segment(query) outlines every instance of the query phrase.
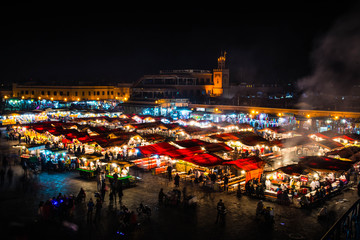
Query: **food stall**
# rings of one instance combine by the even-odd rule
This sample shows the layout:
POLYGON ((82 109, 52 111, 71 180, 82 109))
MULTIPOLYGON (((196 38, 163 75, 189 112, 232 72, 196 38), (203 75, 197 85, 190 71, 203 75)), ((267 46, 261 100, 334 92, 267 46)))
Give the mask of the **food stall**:
POLYGON ((132 186, 136 184, 136 177, 130 175, 129 172, 130 167, 134 165, 128 162, 114 160, 107 163, 105 170, 106 174, 106 177, 112 179, 117 178, 117 181, 121 181, 123 187, 128 187, 132 186))
MULTIPOLYGON (((308 156, 300 158, 299 164, 294 164, 279 168, 271 172, 265 174, 266 178, 265 183, 266 188, 265 192, 265 196, 269 198, 277 198, 279 201, 279 191, 283 193, 286 191, 290 200, 293 196, 298 197, 302 197, 301 199, 307 199, 310 204, 327 196, 331 196, 333 193, 338 192, 349 186, 346 176, 346 172, 352 167, 353 162, 349 160, 344 160, 321 156, 308 156)), ((295 204, 300 202, 300 198, 298 198, 299 201, 294 201, 295 204)))
POLYGON ((78 156, 79 166, 79 168, 75 169, 79 171, 80 176, 87 178, 91 178, 95 177, 97 173, 96 172, 99 167, 100 170, 104 170, 105 168, 106 163, 101 162, 100 159, 103 158, 102 155, 94 154, 85 154, 78 156))
POLYGON ((130 163, 129 162, 113 160, 106 163, 105 171, 107 177, 113 178, 113 175, 116 174, 119 178, 129 176, 129 168, 134 165, 130 163))

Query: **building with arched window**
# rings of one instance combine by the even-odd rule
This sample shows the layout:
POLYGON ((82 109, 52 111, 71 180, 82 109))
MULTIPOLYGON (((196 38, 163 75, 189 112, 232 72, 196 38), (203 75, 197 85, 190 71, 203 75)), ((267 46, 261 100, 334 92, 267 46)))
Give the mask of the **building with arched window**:
POLYGON ((174 98, 189 98, 191 99, 209 96, 210 97, 222 96, 229 86, 229 69, 226 69, 225 63, 226 59, 226 51, 218 59, 218 68, 213 70, 213 73, 209 70, 198 70, 194 69, 176 70, 163 70, 158 73, 160 74, 149 75, 145 75, 138 80, 133 86, 132 91, 132 99, 151 99, 174 98))
POLYGON ((125 101, 130 98, 130 90, 131 84, 119 84, 116 86, 63 86, 23 84, 22 85, 14 83, 11 96, 24 99, 44 99, 58 101, 73 101, 96 100, 102 100, 115 99, 125 101))

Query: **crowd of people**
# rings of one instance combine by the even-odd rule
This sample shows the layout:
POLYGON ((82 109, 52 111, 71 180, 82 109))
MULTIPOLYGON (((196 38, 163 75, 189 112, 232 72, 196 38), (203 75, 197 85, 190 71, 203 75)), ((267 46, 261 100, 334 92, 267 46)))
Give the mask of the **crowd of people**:
POLYGON ((39 202, 38 214, 40 218, 40 219, 45 221, 58 219, 59 220, 63 220, 71 218, 73 215, 75 207, 75 199, 73 195, 66 196, 61 193, 59 193, 57 197, 53 197, 48 200, 39 202))

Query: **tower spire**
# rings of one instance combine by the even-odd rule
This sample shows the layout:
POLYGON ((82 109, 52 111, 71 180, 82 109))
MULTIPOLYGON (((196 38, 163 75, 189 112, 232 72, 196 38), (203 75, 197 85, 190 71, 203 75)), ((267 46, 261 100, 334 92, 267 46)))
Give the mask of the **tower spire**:
POLYGON ((226 51, 221 51, 221 55, 218 59, 218 69, 225 69, 226 53, 226 51))

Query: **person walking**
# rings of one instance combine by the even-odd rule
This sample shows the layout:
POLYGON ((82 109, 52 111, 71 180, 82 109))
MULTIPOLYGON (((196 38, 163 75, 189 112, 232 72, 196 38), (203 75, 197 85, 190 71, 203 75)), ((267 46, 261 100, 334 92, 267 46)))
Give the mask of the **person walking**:
POLYGON ((175 187, 179 187, 180 177, 178 173, 176 173, 176 175, 174 179, 175 187))
POLYGON ((94 205, 92 198, 91 197, 87 205, 88 210, 87 213, 87 222, 90 223, 92 222, 93 211, 94 205))

